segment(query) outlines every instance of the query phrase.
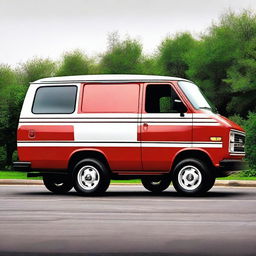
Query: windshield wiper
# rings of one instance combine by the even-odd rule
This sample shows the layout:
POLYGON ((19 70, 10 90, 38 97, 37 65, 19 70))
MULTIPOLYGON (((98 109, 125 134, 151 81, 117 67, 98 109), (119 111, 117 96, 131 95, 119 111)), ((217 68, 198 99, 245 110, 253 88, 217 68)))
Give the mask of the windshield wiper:
POLYGON ((203 109, 212 110, 212 108, 210 107, 199 107, 199 109, 203 109))

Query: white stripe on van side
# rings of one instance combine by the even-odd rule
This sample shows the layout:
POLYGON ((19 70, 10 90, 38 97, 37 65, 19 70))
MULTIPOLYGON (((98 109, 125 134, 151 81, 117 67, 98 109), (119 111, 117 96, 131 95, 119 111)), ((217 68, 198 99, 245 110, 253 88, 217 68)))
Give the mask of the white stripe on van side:
POLYGON ((184 123, 186 122, 182 123, 171 123, 165 122, 167 123, 161 122, 163 123, 154 122, 156 123, 148 123, 149 126, 155 125, 156 127, 156 125, 161 126, 193 126, 191 125, 196 126, 220 126, 220 124, 218 123, 184 123))
POLYGON ((139 124, 137 120, 129 121, 116 121, 112 122, 108 120, 104 122, 100 121, 90 121, 82 122, 84 121, 73 122, 73 119, 72 122, 68 121, 68 122, 34 122, 24 123, 20 122, 19 127, 23 125, 34 125, 43 126, 52 125, 57 126, 70 125, 74 125, 75 135, 75 139, 78 140, 90 140, 88 141, 95 140, 95 141, 102 140, 115 140, 120 141, 123 137, 125 141, 136 141, 137 135, 137 125, 143 125, 143 123, 148 123, 149 126, 195 126, 220 126, 220 124, 216 122, 189 122, 185 121, 171 122, 167 120, 160 122, 156 120, 149 122, 145 120, 139 124))
MULTIPOLYGON (((103 118, 105 117, 99 118, 43 118, 37 117, 39 118, 32 118, 20 119, 21 124, 22 123, 31 122, 125 122, 141 120, 141 118, 103 118)), ((191 121, 198 122, 217 122, 216 120, 209 118, 197 118, 191 119, 193 118, 164 118, 160 117, 162 118, 142 118, 143 121, 152 122, 156 121, 163 122, 193 122, 191 121)))
POLYGON ((133 142, 129 143, 125 142, 121 143, 113 142, 94 142, 90 143, 84 142, 54 142, 56 141, 51 142, 47 141, 48 142, 34 142, 36 141, 30 142, 23 142, 19 141, 18 143, 18 147, 142 147, 148 147, 169 148, 199 148, 197 147, 204 148, 222 148, 222 143, 218 143, 198 142, 194 143, 190 142, 181 142, 183 143, 177 142, 133 142))

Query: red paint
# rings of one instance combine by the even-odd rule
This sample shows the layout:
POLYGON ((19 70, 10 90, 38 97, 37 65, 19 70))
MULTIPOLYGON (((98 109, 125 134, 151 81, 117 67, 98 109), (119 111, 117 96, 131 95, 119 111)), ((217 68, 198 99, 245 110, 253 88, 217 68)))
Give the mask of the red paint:
POLYGON ((88 84, 84 86, 82 101, 82 112, 85 113, 138 113, 139 88, 139 84, 113 84, 115 85, 109 84, 88 84))
MULTIPOLYGON (((148 125, 147 123, 147 129, 145 129, 144 123, 141 127, 141 141, 187 141, 191 141, 192 137, 192 125, 190 126, 191 125, 186 126, 177 124, 178 125, 153 125, 149 123, 148 125)), ((142 121, 143 123, 143 118, 142 121)))
POLYGON ((142 170, 140 158, 140 148, 135 148, 134 147, 132 151, 131 148, 115 147, 92 147, 88 148, 78 147, 19 147, 18 150, 20 161, 32 161, 32 168, 41 169, 66 169, 68 166, 68 162, 70 158, 75 152, 85 150, 95 151, 102 152, 107 158, 109 164, 112 170, 128 170, 126 171, 135 170, 142 170))
POLYGON ((72 125, 42 125, 23 125, 19 127, 17 135, 17 140, 20 141, 26 141, 30 140, 41 141, 74 141, 74 129, 72 125))

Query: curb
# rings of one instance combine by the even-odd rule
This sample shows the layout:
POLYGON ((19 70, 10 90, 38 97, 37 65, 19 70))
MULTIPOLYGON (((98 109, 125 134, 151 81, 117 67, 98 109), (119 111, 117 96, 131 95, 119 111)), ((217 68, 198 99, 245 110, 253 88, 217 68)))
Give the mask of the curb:
POLYGON ((35 180, 19 179, 0 179, 0 185, 43 185, 43 181, 41 180, 35 180))
MULTIPOLYGON (((216 180, 214 186, 218 186, 237 187, 256 187, 256 180, 216 180)), ((41 180, 36 180, 18 179, 0 179, 0 185, 43 185, 43 181, 41 180)), ((120 185, 131 186, 142 185, 139 183, 111 183, 111 185, 120 185)))
POLYGON ((215 186, 221 186, 238 187, 256 187, 256 180, 219 180, 215 181, 214 187, 215 186))

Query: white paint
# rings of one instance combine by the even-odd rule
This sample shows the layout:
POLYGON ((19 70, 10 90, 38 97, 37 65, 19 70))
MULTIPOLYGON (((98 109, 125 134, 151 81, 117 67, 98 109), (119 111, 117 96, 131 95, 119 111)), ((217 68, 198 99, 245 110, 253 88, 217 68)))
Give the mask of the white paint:
POLYGON ((117 142, 124 141, 134 142, 137 141, 137 123, 103 123, 105 124, 97 123, 88 123, 86 124, 74 124, 74 127, 75 141, 113 141, 117 142))
POLYGON ((160 123, 155 122, 153 123, 148 123, 149 126, 153 125, 154 126, 193 126, 191 125, 196 126, 220 126, 220 124, 218 123, 192 123, 194 124, 190 123, 186 123, 184 122, 178 123, 162 123, 164 122, 160 123))
POLYGON ((138 82, 143 81, 149 80, 148 81, 152 80, 157 81, 155 80, 164 81, 182 80, 186 80, 186 79, 174 77, 167 76, 147 75, 125 75, 113 74, 115 75, 110 74, 107 74, 103 75, 84 75, 70 76, 56 77, 52 77, 40 79, 34 82, 35 83, 41 83, 70 82, 70 81, 75 82, 79 82, 84 81, 82 82, 98 81, 99 83, 103 81, 110 81, 108 82, 115 81, 134 81, 138 82))
POLYGON ((63 143, 52 141, 54 142, 23 142, 19 141, 18 143, 18 147, 141 147, 164 148, 199 148, 197 147, 204 148, 222 148, 222 143, 216 143, 184 142, 180 143, 180 142, 136 142, 129 143, 123 142, 125 143, 111 142, 94 142, 90 143, 82 142, 61 142, 63 143))

